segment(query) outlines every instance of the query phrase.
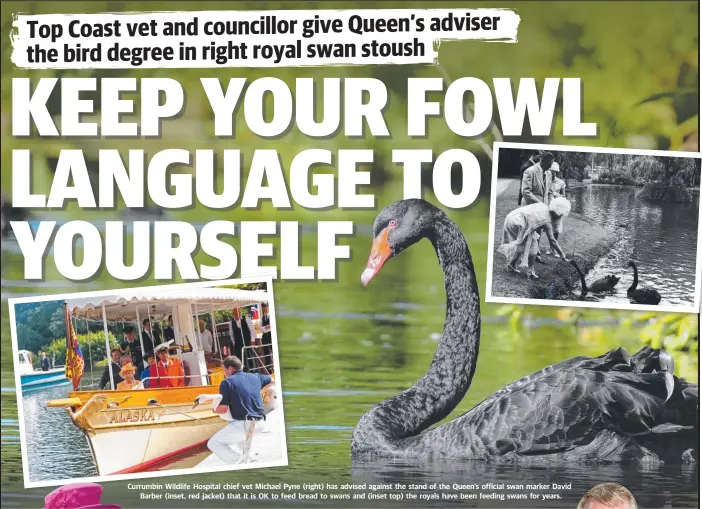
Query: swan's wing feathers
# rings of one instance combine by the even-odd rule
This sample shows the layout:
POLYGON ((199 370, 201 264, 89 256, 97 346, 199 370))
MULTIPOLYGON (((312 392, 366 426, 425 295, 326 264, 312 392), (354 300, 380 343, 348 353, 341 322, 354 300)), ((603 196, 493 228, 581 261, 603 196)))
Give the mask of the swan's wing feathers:
POLYGON ((697 405, 689 402, 696 402, 696 386, 683 386, 679 380, 673 398, 666 403, 667 393, 664 373, 636 373, 616 370, 607 372, 576 368, 547 372, 507 387, 496 400, 491 398, 466 415, 464 425, 471 423, 486 449, 498 454, 512 452, 522 455, 543 454, 569 450, 575 447, 590 444, 602 431, 611 430, 626 437, 686 429, 694 424, 697 405), (685 400, 695 408, 690 411, 682 410, 680 406, 685 400))
POLYGON ((466 424, 472 423, 478 436, 483 440, 487 449, 494 449, 499 454, 514 452, 521 454, 539 454, 569 449, 572 445, 571 435, 581 437, 598 419, 599 415, 593 405, 588 403, 584 396, 588 388, 589 381, 583 370, 568 369, 556 371, 546 370, 539 376, 533 376, 527 381, 520 381, 507 387, 497 399, 491 398, 466 415, 466 424), (575 434, 570 433, 571 429, 580 423, 588 423, 579 428, 575 434))
POLYGON ((685 402, 686 406, 697 409, 699 408, 699 390, 697 385, 691 384, 685 381, 686 380, 678 379, 681 385, 681 389, 680 393, 682 398, 685 402))
POLYGON ((515 390, 528 385, 532 383, 536 380, 555 373, 560 373, 568 377, 574 375, 576 369, 584 369, 596 371, 608 371, 612 370, 629 371, 635 371, 630 362, 630 356, 624 348, 619 348, 610 351, 600 356, 592 358, 584 356, 574 357, 546 367, 539 371, 524 377, 504 387, 496 392, 481 404, 485 404, 496 400, 508 394, 513 394, 515 390))
POLYGON ((656 371, 661 371, 662 369, 660 357, 661 357, 661 350, 651 348, 646 346, 631 357, 631 362, 636 372, 645 373, 650 373, 656 371))

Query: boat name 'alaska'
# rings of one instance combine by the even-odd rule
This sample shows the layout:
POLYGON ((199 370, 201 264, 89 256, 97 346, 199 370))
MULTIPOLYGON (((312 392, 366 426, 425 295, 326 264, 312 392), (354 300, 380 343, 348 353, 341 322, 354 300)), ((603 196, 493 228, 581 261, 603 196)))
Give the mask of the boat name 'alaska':
POLYGON ((109 424, 117 423, 138 422, 155 421, 156 417, 152 409, 138 409, 136 410, 125 410, 112 413, 109 424))

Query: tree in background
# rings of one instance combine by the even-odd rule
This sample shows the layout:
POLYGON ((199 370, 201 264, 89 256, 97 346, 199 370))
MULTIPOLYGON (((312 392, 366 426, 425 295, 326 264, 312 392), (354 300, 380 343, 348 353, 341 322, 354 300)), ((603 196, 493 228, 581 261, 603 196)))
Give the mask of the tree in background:
POLYGON ((658 164, 650 167, 650 172, 656 171, 658 178, 653 182, 646 183, 636 196, 640 198, 661 201, 683 202, 687 203, 692 202, 693 196, 686 186, 692 186, 699 179, 700 171, 700 159, 663 157, 657 158, 658 164))
POLYGON ((241 284, 227 285, 217 286, 217 288, 224 288, 246 290, 258 290, 267 291, 267 286, 265 282, 259 283, 253 283, 241 284))
POLYGON ((566 187, 568 187, 568 179, 575 179, 581 183, 587 175, 587 167, 591 158, 591 154, 583 152, 554 152, 555 159, 560 165, 562 179, 566 182, 566 187))
POLYGON ((594 164, 605 168, 599 176, 599 183, 622 185, 634 185, 643 186, 637 197, 663 201, 686 202, 692 202, 692 195, 687 188, 699 185, 700 173, 700 160, 690 158, 679 158, 659 156, 617 154, 606 153, 593 156, 594 164))
MULTIPOLYGON (((86 369, 91 369, 92 366, 100 366, 104 365, 107 358, 104 331, 88 334, 78 334, 77 338, 83 353, 86 369)), ((42 350, 46 352, 48 357, 52 359, 55 354, 55 362, 57 366, 65 364, 66 354, 66 339, 64 330, 64 336, 54 340, 49 344, 45 346, 42 350)), ((110 348, 114 348, 118 346, 118 342, 113 331, 108 331, 108 339, 110 344, 110 348)))
POLYGON ((15 309, 15 319, 17 326, 17 339, 19 349, 37 352, 59 337, 65 336, 66 330, 63 314, 63 301, 48 301, 44 302, 16 304, 15 309))

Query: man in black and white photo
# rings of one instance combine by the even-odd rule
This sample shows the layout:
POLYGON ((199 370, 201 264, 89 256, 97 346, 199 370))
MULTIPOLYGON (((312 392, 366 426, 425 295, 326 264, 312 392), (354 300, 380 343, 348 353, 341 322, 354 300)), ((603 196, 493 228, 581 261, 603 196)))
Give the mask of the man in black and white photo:
MULTIPOLYGON (((541 157, 540 161, 535 163, 524 171, 521 182, 521 206, 537 203, 549 204, 549 190, 551 175, 549 171, 553 163, 554 159, 553 153, 545 152, 541 157)), ((543 263, 539 244, 537 241, 536 250, 536 261, 543 263)), ((536 238, 540 241, 540 237, 537 233, 536 238)))
POLYGON ((549 195, 549 176, 547 172, 550 168, 554 160, 553 154, 549 152, 545 152, 542 156, 540 162, 536 163, 527 169, 522 176, 521 189, 522 201, 521 205, 527 205, 540 202, 548 205, 549 195))

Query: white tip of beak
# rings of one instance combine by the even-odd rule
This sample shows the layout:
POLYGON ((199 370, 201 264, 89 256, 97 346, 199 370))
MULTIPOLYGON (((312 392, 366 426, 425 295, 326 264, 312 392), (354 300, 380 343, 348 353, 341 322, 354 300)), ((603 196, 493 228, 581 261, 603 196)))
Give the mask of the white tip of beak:
POLYGON ((674 378, 672 374, 666 371, 665 376, 665 380, 667 392, 667 395, 666 402, 670 399, 674 392, 675 385, 674 378))
POLYGON ((370 268, 366 268, 363 272, 361 276, 361 281, 363 285, 363 286, 367 286, 370 281, 372 280, 376 273, 375 269, 370 268))

